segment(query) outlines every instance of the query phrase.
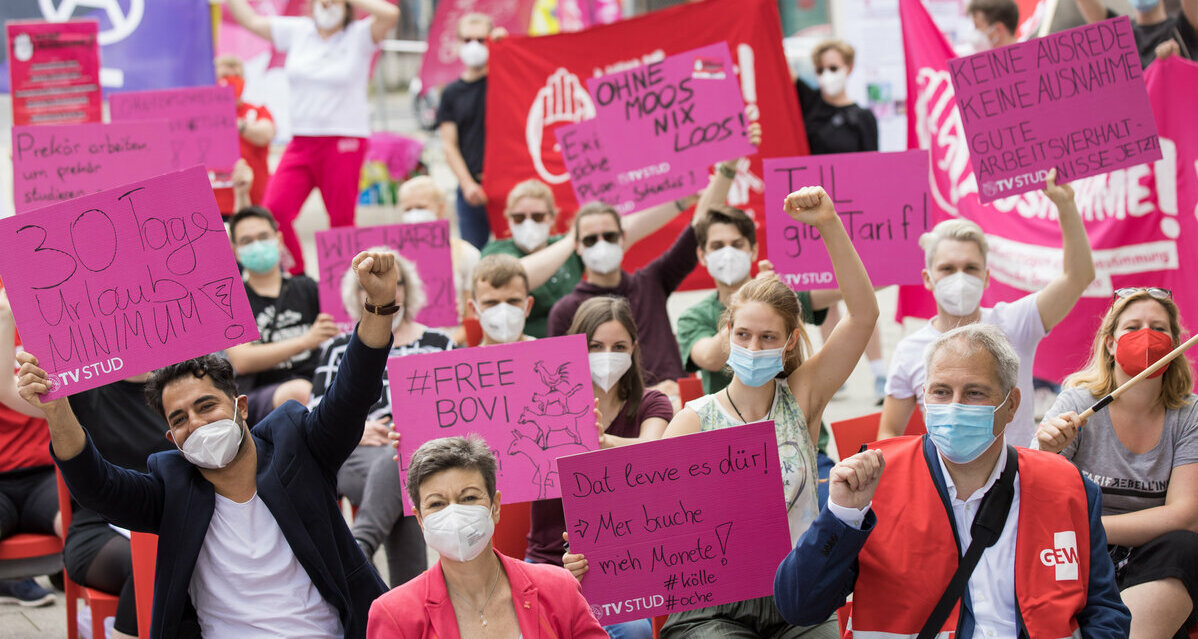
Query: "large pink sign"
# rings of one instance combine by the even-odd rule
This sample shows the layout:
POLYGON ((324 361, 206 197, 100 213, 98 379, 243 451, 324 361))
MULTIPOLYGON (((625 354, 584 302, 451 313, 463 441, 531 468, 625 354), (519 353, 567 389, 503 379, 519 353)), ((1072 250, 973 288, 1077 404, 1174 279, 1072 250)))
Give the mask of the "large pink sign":
POLYGON ((618 183, 633 185, 645 196, 678 186, 692 169, 705 177, 711 164, 757 153, 749 140, 745 106, 727 43, 721 42, 671 56, 661 61, 587 80, 587 87, 595 106, 596 131, 609 149, 620 149, 611 155, 611 167, 618 183))
POLYGON ((171 155, 168 140, 168 126, 166 120, 104 124, 100 123, 61 125, 14 126, 12 130, 13 190, 15 210, 19 213, 160 174, 169 163, 171 155))
MULTIPOLYGON (((560 497, 562 483, 555 462, 556 458, 599 448, 586 338, 582 334, 553 338, 390 358, 387 367, 396 431, 401 435, 399 451, 401 481, 406 484, 407 466, 413 451, 431 439, 475 433, 487 440, 498 461, 498 485, 505 504, 560 497)), ((407 514, 412 506, 405 490, 402 496, 407 514)))
POLYGON ((315 233, 319 270, 319 288, 321 311, 333 316, 343 330, 351 330, 354 323, 345 309, 341 294, 341 281, 358 252, 381 246, 391 247, 415 266, 424 296, 424 303, 416 317, 417 321, 428 326, 439 327, 457 326, 458 322, 451 256, 450 235, 447 221, 365 227, 342 227, 315 233))
POLYGON ((26 350, 36 355, 56 383, 48 398, 72 394, 258 338, 257 328, 205 170, 198 166, 45 207, 33 213, 0 220, 0 270, 26 350))
POLYGON ((1071 181, 1157 160, 1163 157, 1129 18, 1123 16, 1028 41, 947 61, 982 203, 1044 188, 1049 170, 1057 167, 1061 181, 1071 181))
POLYGON ((171 155, 167 168, 180 169, 200 163, 211 170, 230 171, 240 156, 239 135, 237 129, 237 101, 231 86, 211 86, 112 94, 109 99, 111 120, 115 122, 166 119, 171 123, 169 140, 171 155))
POLYGON ((596 120, 592 119, 558 127, 554 129, 577 201, 582 204, 599 201, 610 205, 623 216, 662 203, 687 197, 702 189, 706 184, 707 173, 706 166, 668 174, 657 175, 624 173, 618 176, 612 169, 614 152, 601 142, 596 120))
POLYGON ((590 568, 582 581, 583 592, 598 620, 605 625, 772 595, 775 569, 791 548, 774 424, 770 421, 559 458, 563 504, 571 551, 586 555, 590 568))
POLYGON ((767 245, 770 259, 779 277, 796 290, 824 289, 838 287, 829 256, 815 228, 796 221, 782 209, 787 194, 806 186, 822 186, 832 198, 836 209, 875 286, 920 283, 924 257, 917 240, 932 224, 927 176, 929 171, 927 151, 914 150, 894 153, 856 153, 764 159, 765 180, 767 245))
POLYGON ((65 124, 102 121, 102 104, 99 74, 98 22, 94 20, 71 20, 64 22, 49 22, 29 20, 8 20, 6 24, 10 81, 14 125, 46 124, 65 124))

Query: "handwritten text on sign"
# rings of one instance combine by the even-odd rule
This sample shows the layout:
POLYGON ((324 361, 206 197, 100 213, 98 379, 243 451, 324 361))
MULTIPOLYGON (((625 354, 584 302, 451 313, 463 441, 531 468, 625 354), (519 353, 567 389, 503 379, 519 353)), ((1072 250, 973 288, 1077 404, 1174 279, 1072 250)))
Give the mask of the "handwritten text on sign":
POLYGON ((633 213, 655 205, 687 197, 699 190, 705 183, 706 172, 704 168, 691 169, 677 173, 670 173, 668 163, 658 171, 628 172, 617 175, 612 169, 614 162, 608 148, 601 143, 596 120, 592 119, 558 127, 554 129, 577 201, 580 205, 597 201, 606 203, 623 215, 633 213))
POLYGON ((587 556, 590 569, 582 581, 584 595, 601 623, 610 624, 759 597, 772 593, 774 571, 789 550, 790 538, 773 421, 754 424, 560 458, 561 490, 571 550, 587 556))
POLYGON ((13 143, 14 203, 16 212, 20 213, 160 174, 170 159, 166 120, 130 123, 18 126, 12 127, 13 143))
MULTIPOLYGON (((585 335, 572 335, 549 339, 389 358, 388 374, 396 431, 401 434, 399 451, 401 480, 406 483, 407 468, 412 452, 431 439, 477 433, 488 442, 498 461, 498 485, 506 504, 559 497, 561 483, 554 460, 558 457, 598 449, 598 437, 593 410, 594 402, 585 335)), ((406 513, 412 509, 405 489, 403 496, 406 513)))
POLYGON ((236 101, 232 86, 215 86, 121 93, 109 97, 111 120, 116 121, 167 119, 170 123, 170 136, 171 162, 167 168, 180 169, 200 163, 211 170, 231 170, 240 156, 236 101))
POLYGON ((705 177, 710 164, 754 153, 755 149, 749 142, 745 107, 727 43, 720 42, 669 57, 662 61, 587 80, 588 90, 595 104, 598 133, 608 148, 621 150, 611 156, 612 168, 620 184, 641 184, 644 189, 667 188, 693 170, 705 177), (659 187, 652 187, 654 181, 660 181, 659 187))
POLYGON ((769 256, 779 277, 796 290, 836 288, 837 284, 829 256, 816 229, 791 218, 782 207, 787 195, 806 186, 822 186, 832 198, 835 207, 875 286, 920 283, 924 253, 918 246, 918 237, 930 228, 928 151, 914 150, 893 153, 855 153, 768 159, 764 161, 766 197, 766 225, 769 256))
POLYGON ((948 62, 958 105, 982 202, 1043 188, 1050 168, 1058 168, 1060 183, 1105 173, 1117 169, 1151 162, 1163 157, 1129 18, 1122 16, 948 62))
POLYGON ((341 282, 358 252, 382 246, 392 248, 414 265, 425 297, 424 304, 416 317, 417 321, 428 326, 453 326, 458 324, 451 258, 450 235, 447 221, 435 221, 425 223, 330 229, 315 233, 319 268, 319 290, 321 311, 332 315, 344 331, 353 328, 353 322, 346 310, 341 293, 341 282))
POLYGON ((0 220, 0 270, 26 350, 35 354, 56 382, 49 398, 75 393, 258 338, 258 330, 204 169, 195 167, 43 208, 33 213, 0 220))

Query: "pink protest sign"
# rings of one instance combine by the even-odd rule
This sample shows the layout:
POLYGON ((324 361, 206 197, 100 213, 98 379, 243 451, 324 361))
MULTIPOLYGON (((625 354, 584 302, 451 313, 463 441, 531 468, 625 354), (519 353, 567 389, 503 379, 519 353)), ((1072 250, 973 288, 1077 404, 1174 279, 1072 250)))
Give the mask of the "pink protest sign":
POLYGON ((365 227, 342 227, 315 233, 319 270, 320 311, 331 314, 345 332, 353 328, 354 323, 345 308, 341 293, 341 281, 358 252, 381 246, 391 247, 415 266, 424 300, 415 319, 424 325, 437 327, 456 326, 458 322, 451 256, 450 235, 447 221, 365 227))
POLYGON ((14 126, 12 132, 14 210, 20 213, 161 174, 163 167, 168 165, 171 155, 167 138, 169 126, 165 120, 105 124, 99 123, 64 125, 14 126))
POLYGON ((65 124, 102 121, 102 104, 99 74, 98 22, 94 20, 71 20, 64 22, 52 22, 28 20, 11 20, 6 22, 10 84, 14 125, 45 124, 65 124))
POLYGON ((166 119, 171 123, 169 141, 172 158, 167 168, 179 169, 200 163, 211 170, 230 171, 240 156, 239 137, 237 129, 237 105, 232 86, 209 86, 112 94, 109 99, 111 120, 115 122, 166 119))
POLYGON ((48 206, 31 213, 0 220, 0 271, 25 348, 36 356, 55 382, 48 399, 72 394, 258 338, 258 331, 208 179, 203 167, 194 167, 48 206))
POLYGON ((806 186, 822 186, 832 198, 836 209, 875 286, 920 283, 925 254, 918 246, 919 236, 931 227, 927 151, 913 150, 893 153, 853 153, 766 159, 764 163, 766 211, 765 223, 768 254, 778 276, 795 290, 828 289, 838 287, 829 256, 815 228, 796 221, 784 211, 783 204, 788 194, 806 186))
POLYGON ((582 581, 583 593, 600 623, 605 625, 771 595, 776 567, 790 550, 790 538, 774 423, 770 421, 559 458, 562 497, 571 551, 586 555, 590 568, 582 581))
MULTIPOLYGON (((498 488, 502 491, 504 504, 559 497, 561 483, 554 459, 599 448, 586 338, 582 334, 561 337, 390 358, 387 368, 396 431, 401 435, 399 451, 401 482, 406 483, 408 461, 418 447, 431 439, 476 433, 486 440, 498 461, 498 488)), ((413 511, 405 489, 402 494, 406 514, 413 511)))
POLYGON ((597 128, 608 149, 620 149, 611 155, 612 169, 620 183, 639 183, 648 191, 666 189, 692 169, 705 177, 710 164, 756 153, 749 141, 745 107, 727 43, 721 42, 671 56, 658 62, 587 80, 588 90, 595 104, 597 128))
POLYGON ((982 203, 1044 188, 1049 170, 1055 167, 1059 173, 1058 181, 1067 182, 1161 159, 1162 153, 1129 19, 1123 16, 947 62, 982 203))
POLYGON ((618 175, 611 168, 614 162, 608 148, 601 142, 596 119, 556 127, 554 130, 578 205, 599 201, 610 205, 623 216, 662 203, 687 197, 698 191, 705 185, 706 167, 697 167, 674 173, 659 174, 626 172, 618 175))

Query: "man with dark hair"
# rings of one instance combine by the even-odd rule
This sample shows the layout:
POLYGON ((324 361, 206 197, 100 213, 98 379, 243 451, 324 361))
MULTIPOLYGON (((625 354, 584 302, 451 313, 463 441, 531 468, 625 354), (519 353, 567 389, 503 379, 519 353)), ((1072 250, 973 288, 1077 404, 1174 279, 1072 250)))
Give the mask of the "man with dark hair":
POLYGON ((281 406, 251 429, 246 426, 247 398, 237 395, 232 366, 212 355, 160 369, 147 384, 147 400, 168 422, 167 438, 180 449, 151 455, 146 474, 119 467, 103 460, 64 398, 41 401, 53 383, 31 352, 20 354, 19 395, 47 416, 53 456, 75 499, 123 528, 159 534, 151 633, 154 638, 202 634, 211 637, 265 636, 364 637, 369 604, 386 588, 354 541, 336 501, 336 472, 361 439, 368 409, 379 397, 391 339, 398 271, 394 256, 385 252, 360 252, 352 265, 366 296, 363 315, 341 361, 339 374, 319 405, 311 411, 293 401, 281 406))
POLYGON ((276 222, 271 213, 262 207, 250 206, 240 210, 229 220, 229 232, 238 261, 244 268, 243 278, 247 294, 260 334, 259 340, 226 349, 241 393, 247 396, 249 425, 254 425, 271 411, 291 399, 307 404, 312 388, 311 380, 318 364, 318 348, 324 341, 337 335, 338 329, 332 317, 319 311, 318 287, 315 281, 305 275, 289 275, 279 267, 280 247, 276 222))
MULTIPOLYGON (((1133 21, 1132 26, 1137 49, 1144 69, 1156 59, 1176 55, 1189 60, 1198 60, 1198 0, 1180 0, 1181 9, 1178 14, 1171 16, 1167 12, 1164 0, 1130 0, 1133 21)), ((1093 23, 1112 18, 1118 15, 1106 7, 1102 0, 1075 0, 1086 23, 1093 23)))
POLYGON ((972 41, 975 50, 980 51, 1005 46, 1016 43, 1019 23, 1019 9, 1014 0, 971 0, 967 7, 966 12, 972 19, 976 28, 972 41))

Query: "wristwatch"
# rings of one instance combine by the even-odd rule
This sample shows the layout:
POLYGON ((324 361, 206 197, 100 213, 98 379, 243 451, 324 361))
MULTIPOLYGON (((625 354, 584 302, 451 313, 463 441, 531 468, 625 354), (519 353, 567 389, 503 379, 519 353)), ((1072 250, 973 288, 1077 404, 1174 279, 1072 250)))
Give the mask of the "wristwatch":
POLYGON ((383 316, 393 315, 399 311, 400 307, 394 300, 392 302, 386 305, 374 305, 368 302, 363 303, 365 311, 376 315, 383 316))

